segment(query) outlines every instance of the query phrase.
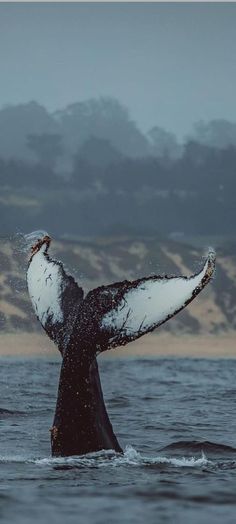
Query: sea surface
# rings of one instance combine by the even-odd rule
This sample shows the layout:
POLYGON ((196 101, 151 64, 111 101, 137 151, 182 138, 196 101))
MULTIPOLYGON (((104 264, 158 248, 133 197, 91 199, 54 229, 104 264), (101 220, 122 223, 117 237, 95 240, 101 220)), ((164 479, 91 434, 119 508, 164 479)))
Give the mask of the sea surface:
POLYGON ((51 459, 50 454, 50 439, 49 430, 53 419, 60 365, 60 361, 56 358, 22 359, 0 359, 0 522, 26 523, 139 524, 165 523, 184 524, 236 523, 236 360, 178 359, 172 358, 141 359, 125 358, 100 359, 99 363, 105 399, 113 427, 125 452, 123 457, 107 451, 79 457, 51 459))

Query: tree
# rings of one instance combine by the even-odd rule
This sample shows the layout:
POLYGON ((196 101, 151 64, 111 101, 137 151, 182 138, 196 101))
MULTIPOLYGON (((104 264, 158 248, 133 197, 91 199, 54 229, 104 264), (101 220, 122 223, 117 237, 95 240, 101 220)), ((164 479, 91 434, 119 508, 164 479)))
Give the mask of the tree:
POLYGON ((149 140, 150 144, 150 154, 161 159, 165 162, 169 160, 174 161, 181 156, 182 149, 175 136, 174 133, 169 132, 162 128, 157 126, 155 126, 149 130, 148 135, 149 140))
POLYGON ((26 142, 27 135, 32 134, 57 133, 57 124, 53 118, 44 107, 34 101, 24 104, 6 106, 0 110, 0 156, 7 159, 14 157, 32 161, 32 158, 26 142))
POLYGON ((75 163, 77 159, 80 161, 81 159, 91 165, 99 167, 105 167, 109 165, 113 165, 119 163, 123 159, 123 155, 113 146, 109 140, 95 137, 96 136, 91 136, 85 141, 79 149, 75 158, 75 163))
POLYGON ((209 146, 218 148, 222 148, 222 149, 231 145, 236 145, 236 123, 228 121, 224 119, 217 119, 207 122, 201 120, 195 123, 190 138, 195 141, 209 146))
POLYGON ((55 134, 48 134, 31 134, 27 136, 27 145, 33 152, 38 160, 39 163, 51 169, 54 169, 59 156, 61 156, 63 152, 62 139, 61 135, 55 134))
POLYGON ((98 99, 92 99, 82 102, 72 104, 62 111, 57 111, 54 116, 61 128, 61 132, 65 139, 65 143, 74 155, 79 147, 91 136, 102 139, 109 140, 113 146, 126 156, 137 157, 148 155, 148 140, 139 130, 134 122, 130 119, 128 110, 115 99, 110 97, 102 97, 98 99))

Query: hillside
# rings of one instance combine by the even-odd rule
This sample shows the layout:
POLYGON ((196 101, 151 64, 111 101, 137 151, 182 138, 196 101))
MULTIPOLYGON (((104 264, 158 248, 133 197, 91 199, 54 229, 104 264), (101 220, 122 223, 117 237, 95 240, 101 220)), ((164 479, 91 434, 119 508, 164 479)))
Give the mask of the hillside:
MULTIPOLYGON (((145 239, 115 238, 102 238, 91 241, 74 242, 66 240, 54 241, 52 245, 52 251, 58 259, 62 260, 71 273, 77 278, 85 291, 100 285, 126 279, 132 279, 151 274, 189 274, 198 269, 204 250, 172 241, 163 241, 153 238, 145 239)), ((163 332, 194 334, 215 334, 231 332, 236 329, 236 245, 232 243, 226 247, 217 249, 217 268, 216 275, 213 281, 188 308, 157 330, 163 332)), ((2 239, 0 249, 0 323, 2 332, 9 333, 22 331, 27 332, 35 332, 41 330, 32 310, 28 297, 25 281, 26 256, 20 250, 14 239, 2 239)))

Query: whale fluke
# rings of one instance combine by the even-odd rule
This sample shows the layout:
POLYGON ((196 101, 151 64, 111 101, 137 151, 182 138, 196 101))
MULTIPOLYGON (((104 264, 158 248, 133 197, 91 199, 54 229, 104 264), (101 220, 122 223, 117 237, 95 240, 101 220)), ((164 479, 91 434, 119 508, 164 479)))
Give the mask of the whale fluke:
POLYGON ((32 246, 30 259, 27 272, 28 289, 35 313, 48 335, 58 346, 63 358, 60 377, 57 403, 51 438, 53 455, 67 455, 82 454, 103 449, 112 449, 122 451, 113 431, 105 406, 101 387, 96 357, 101 352, 125 344, 138 338, 151 331, 171 318, 193 300, 210 280, 214 272, 215 262, 215 253, 210 250, 200 271, 189 277, 157 276, 145 277, 137 280, 120 282, 94 289, 85 296, 82 289, 71 276, 67 274, 61 262, 51 258, 48 253, 51 239, 44 231, 39 237, 31 234, 28 238, 32 246))
POLYGON ((214 272, 215 264, 215 252, 209 251, 202 269, 197 273, 190 277, 182 276, 177 277, 169 276, 157 276, 145 277, 137 280, 120 282, 107 286, 98 288, 90 292, 85 298, 84 302, 91 310, 91 306, 97 317, 99 335, 101 339, 101 345, 97 347, 97 353, 117 346, 124 345, 152 331, 175 315, 184 308, 195 298, 211 279, 214 272))
POLYGON ((69 342, 74 326, 77 317, 84 298, 84 292, 71 275, 67 275, 61 262, 55 260, 49 257, 48 250, 51 240, 49 236, 44 232, 37 232, 25 236, 27 243, 34 243, 31 247, 31 255, 27 272, 27 282, 29 294, 34 310, 38 319, 50 338, 57 344, 61 354, 63 354, 69 342), (40 233, 42 238, 37 238, 40 233))

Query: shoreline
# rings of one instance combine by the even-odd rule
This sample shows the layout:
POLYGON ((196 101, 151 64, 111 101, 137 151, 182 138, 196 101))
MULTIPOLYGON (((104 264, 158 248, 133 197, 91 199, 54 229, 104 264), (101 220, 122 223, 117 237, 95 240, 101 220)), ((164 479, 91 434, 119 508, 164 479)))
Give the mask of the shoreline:
MULTIPOLYGON (((195 358, 236 358, 236 332, 233 331, 226 334, 214 335, 210 334, 198 335, 190 335, 184 334, 175 336, 167 333, 153 334, 149 334, 126 346, 105 352, 98 358, 109 358, 124 357, 122 358, 137 357, 141 358, 169 357, 184 358, 182 357, 195 358)), ((60 358, 57 348, 53 342, 49 340, 44 333, 6 333, 0 335, 0 357, 51 357, 60 358)))

